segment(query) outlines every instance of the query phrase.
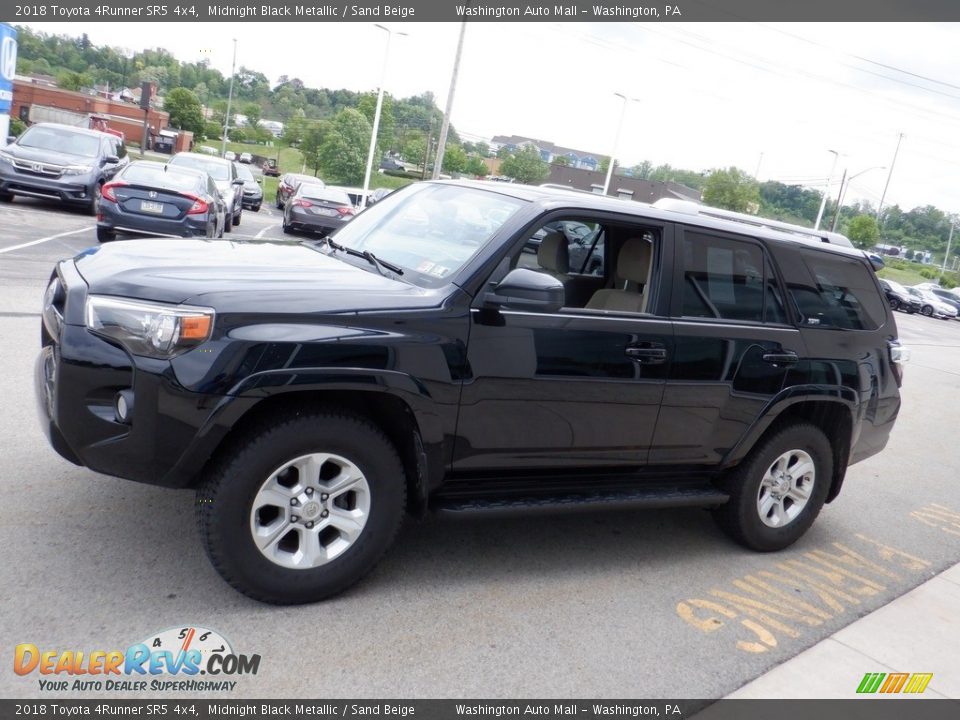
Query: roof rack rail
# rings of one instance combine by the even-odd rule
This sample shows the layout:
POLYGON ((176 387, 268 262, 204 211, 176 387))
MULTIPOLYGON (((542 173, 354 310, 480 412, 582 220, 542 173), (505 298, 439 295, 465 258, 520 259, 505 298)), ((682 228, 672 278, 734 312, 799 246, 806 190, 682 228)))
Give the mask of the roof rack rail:
POLYGON ((739 222, 757 227, 763 227, 813 238, 825 243, 849 247, 853 247, 853 243, 845 236, 841 234, 824 230, 819 230, 781 221, 699 204, 695 202, 668 198, 663 198, 653 203, 655 208, 695 215, 700 215, 739 222))

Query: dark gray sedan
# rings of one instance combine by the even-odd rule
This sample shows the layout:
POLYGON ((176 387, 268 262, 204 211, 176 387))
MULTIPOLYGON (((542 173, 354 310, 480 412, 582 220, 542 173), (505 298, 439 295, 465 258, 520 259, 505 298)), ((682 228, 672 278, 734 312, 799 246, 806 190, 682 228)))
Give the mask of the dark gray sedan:
POLYGON ((312 231, 326 236, 344 225, 354 216, 355 210, 349 196, 341 190, 304 182, 300 185, 284 208, 283 230, 286 234, 296 230, 312 231))
POLYGON ((130 164, 110 182, 103 186, 97 225, 97 237, 100 242, 115 240, 118 231, 140 235, 160 235, 184 237, 222 237, 225 227, 227 207, 213 179, 203 171, 143 161, 130 164))

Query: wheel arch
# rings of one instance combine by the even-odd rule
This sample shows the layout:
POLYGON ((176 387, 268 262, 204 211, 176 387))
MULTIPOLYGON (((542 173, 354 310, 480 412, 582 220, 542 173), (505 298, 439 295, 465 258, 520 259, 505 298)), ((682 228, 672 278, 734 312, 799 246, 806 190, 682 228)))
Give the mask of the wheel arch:
POLYGON ((401 457, 407 486, 408 511, 418 515, 425 512, 428 489, 439 481, 438 475, 442 475, 441 449, 425 441, 421 422, 411 404, 393 393, 366 389, 329 388, 330 389, 277 392, 261 399, 252 405, 236 406, 239 413, 226 433, 212 451, 202 471, 193 478, 192 485, 198 484, 206 469, 226 453, 231 452, 233 446, 279 418, 299 414, 329 411, 347 413, 368 419, 384 432, 401 457))
POLYGON ((808 423, 820 429, 828 439, 833 455, 833 471, 830 490, 826 499, 827 504, 835 499, 841 490, 854 440, 854 406, 851 400, 832 395, 794 397, 783 401, 778 405, 771 406, 765 414, 755 422, 738 444, 728 452, 722 464, 724 468, 732 467, 744 459, 754 447, 766 437, 791 424, 808 423))

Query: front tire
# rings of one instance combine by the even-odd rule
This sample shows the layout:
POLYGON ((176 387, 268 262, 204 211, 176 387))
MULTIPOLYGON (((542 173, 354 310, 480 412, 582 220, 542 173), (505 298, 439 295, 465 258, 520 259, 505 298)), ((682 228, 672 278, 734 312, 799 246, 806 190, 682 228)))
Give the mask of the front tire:
POLYGON ((922 315, 929 317, 933 315, 933 307, 929 305, 924 305, 921 311, 922 315))
POLYGON ((405 506, 405 478, 397 450, 377 427, 362 417, 334 412, 294 416, 264 426, 242 438, 214 467, 197 491, 197 516, 201 537, 211 562, 224 579, 240 592, 260 601, 277 604, 298 604, 318 601, 347 589, 370 571, 391 544, 401 524, 405 506))
POLYGON ((895 311, 900 308, 900 303, 898 299, 894 298, 890 298, 889 303, 891 310, 895 311))
POLYGON ((232 225, 235 226, 239 226, 241 221, 242 213, 242 208, 237 214, 233 216, 232 221, 232 225))
POLYGON ((831 446, 823 432, 814 425, 803 423, 786 426, 760 442, 742 463, 727 475, 720 486, 730 495, 729 501, 713 511, 714 518, 725 533, 738 543, 750 549, 762 552, 778 551, 792 545, 809 529, 823 506, 832 481, 833 457, 831 446))

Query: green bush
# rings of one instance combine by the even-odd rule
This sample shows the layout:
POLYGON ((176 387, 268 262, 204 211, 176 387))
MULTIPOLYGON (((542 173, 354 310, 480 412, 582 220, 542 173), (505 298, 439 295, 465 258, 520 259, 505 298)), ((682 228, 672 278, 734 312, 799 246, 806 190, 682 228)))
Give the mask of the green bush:
POLYGON ((938 271, 927 268, 924 268, 919 271, 919 274, 923 277, 931 280, 936 278, 940 275, 938 271))
POLYGON ((384 170, 382 174, 394 177, 419 180, 421 177, 421 173, 417 172, 412 172, 400 170, 384 170))
MULTIPOLYGON (((24 132, 26 128, 26 124, 17 117, 12 117, 10 121, 9 130, 9 134, 14 136, 18 136, 24 132)), ((5 141, 5 137, 1 140, 5 141)))

